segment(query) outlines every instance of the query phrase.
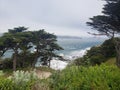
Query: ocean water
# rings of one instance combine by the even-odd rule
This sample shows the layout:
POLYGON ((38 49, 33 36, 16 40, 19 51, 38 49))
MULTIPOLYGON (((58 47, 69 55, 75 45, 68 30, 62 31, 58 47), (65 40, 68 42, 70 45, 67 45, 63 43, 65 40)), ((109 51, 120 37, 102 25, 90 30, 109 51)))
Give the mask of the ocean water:
MULTIPOLYGON (((77 58, 82 57, 87 51, 88 50, 93 46, 101 45, 105 40, 105 38, 93 37, 89 37, 91 38, 58 38, 58 44, 64 48, 65 49, 58 52, 57 53, 62 56, 66 59, 69 60, 73 60, 77 58)), ((65 62, 58 60, 54 60, 54 58, 51 62, 51 68, 56 69, 54 70, 59 70, 57 69, 61 70, 65 68, 68 63, 69 62, 65 62)))
POLYGON ((91 48, 90 47, 102 44, 105 39, 103 38, 98 38, 92 37, 90 38, 58 38, 58 44, 62 47, 63 47, 64 50, 62 50, 58 52, 60 55, 66 56, 81 56, 84 54, 81 55, 79 55, 81 51, 81 54, 83 52, 84 53, 84 50, 91 48))

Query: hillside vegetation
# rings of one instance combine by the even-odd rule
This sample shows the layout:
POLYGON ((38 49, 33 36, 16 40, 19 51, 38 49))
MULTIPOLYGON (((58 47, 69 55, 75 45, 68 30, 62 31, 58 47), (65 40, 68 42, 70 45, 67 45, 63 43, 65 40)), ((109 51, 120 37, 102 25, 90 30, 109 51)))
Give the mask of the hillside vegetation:
POLYGON ((51 89, 52 90, 120 90, 120 69, 116 66, 113 65, 109 66, 108 66, 104 64, 103 64, 99 66, 84 67, 76 66, 69 67, 62 71, 63 72, 53 74, 51 77, 51 83, 50 81, 51 89))
MULTIPOLYGON (((101 46, 93 47, 87 52, 87 54, 83 56, 83 58, 76 59, 73 63, 73 64, 68 65, 64 70, 60 71, 56 71, 45 67, 37 68, 35 69, 37 70, 36 72, 31 69, 25 68, 24 67, 25 71, 17 71, 13 73, 11 73, 8 75, 8 76, 4 74, 9 71, 4 71, 6 72, 5 73, 1 72, 0 75, 0 90, 120 90, 120 84, 119 86, 120 80, 120 69, 116 66, 115 62, 115 52, 112 44, 110 44, 110 40, 106 40, 101 46), (21 87, 17 87, 17 85, 21 85, 21 87), (46 78, 41 78, 41 77, 45 77, 46 78), (48 73, 45 72, 50 72, 48 73), (49 73, 49 77, 48 75, 49 73)), ((11 71, 9 72, 12 72, 12 69, 11 71)))
POLYGON ((109 59, 104 63, 107 65, 115 65, 116 63, 116 58, 114 57, 109 59))
POLYGON ((35 72, 36 71, 17 71, 12 74, 12 76, 8 77, 4 77, 4 73, 0 72, 0 90, 119 90, 120 88, 120 70, 117 66, 113 65, 111 65, 101 64, 100 66, 96 65, 97 66, 91 66, 87 67, 81 66, 72 66, 68 67, 62 71, 54 71, 52 75, 48 78, 39 78, 35 72), (20 87, 17 86, 20 85, 20 87))
POLYGON ((87 52, 84 56, 75 60, 74 60, 73 64, 76 65, 91 66, 92 65, 93 66, 97 64, 98 65, 102 64, 100 63, 105 63, 106 62, 111 58, 115 57, 116 55, 115 47, 112 39, 109 39, 105 41, 100 45, 98 46, 94 46, 89 50, 87 52))

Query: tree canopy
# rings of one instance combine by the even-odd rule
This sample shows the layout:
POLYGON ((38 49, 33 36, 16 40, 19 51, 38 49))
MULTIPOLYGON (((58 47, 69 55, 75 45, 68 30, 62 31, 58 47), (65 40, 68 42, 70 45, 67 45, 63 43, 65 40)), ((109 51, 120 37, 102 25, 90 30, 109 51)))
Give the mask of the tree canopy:
POLYGON ((108 3, 105 4, 102 12, 104 15, 99 15, 95 16, 92 18, 90 18, 91 22, 87 22, 88 25, 93 27, 94 29, 99 31, 99 33, 103 33, 101 34, 106 35, 111 37, 115 36, 113 35, 116 34, 120 33, 120 10, 119 12, 120 8, 120 0, 104 0, 108 3))
POLYGON ((116 63, 119 67, 120 65, 120 40, 118 39, 114 39, 114 37, 119 37, 120 33, 120 0, 103 0, 107 2, 106 3, 104 6, 103 11, 102 10, 103 15, 99 15, 95 16, 92 18, 89 19, 92 21, 86 23, 88 24, 86 25, 93 26, 91 27, 99 32, 99 34, 91 33, 94 35, 105 35, 113 39, 113 41, 114 41, 117 54, 116 63))
POLYGON ((26 62, 30 63, 29 67, 32 63, 32 66, 35 66, 36 62, 37 62, 38 58, 41 58, 41 62, 45 64, 43 65, 47 65, 50 66, 50 61, 52 58, 53 57, 59 57, 55 52, 55 51, 60 50, 62 50, 62 46, 61 48, 57 43, 57 37, 53 34, 51 34, 42 29, 43 30, 33 31, 28 31, 28 28, 24 27, 16 27, 12 29, 8 29, 8 32, 3 34, 4 35, 0 37, 0 55, 3 56, 5 52, 9 51, 7 50, 12 50, 13 52, 12 59, 13 57, 13 70, 15 71, 18 66, 20 66, 24 67, 26 63, 26 62), (32 53, 30 52, 31 48, 33 48, 36 50, 32 53), (33 60, 24 60, 26 59, 30 58, 29 59, 31 58, 33 60), (21 59, 23 60, 20 60, 21 59))

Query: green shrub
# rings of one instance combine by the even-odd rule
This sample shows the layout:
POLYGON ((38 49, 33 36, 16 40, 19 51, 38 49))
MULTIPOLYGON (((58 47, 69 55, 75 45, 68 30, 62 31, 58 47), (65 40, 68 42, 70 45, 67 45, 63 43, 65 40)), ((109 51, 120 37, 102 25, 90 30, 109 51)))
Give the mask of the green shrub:
POLYGON ((62 71, 57 73, 54 73, 51 77, 50 84, 50 88, 53 90, 120 90, 120 69, 115 66, 111 66, 101 65, 100 66, 88 67, 81 67, 75 66, 69 67, 62 71))
POLYGON ((21 71, 23 70, 19 71, 20 70, 13 72, 13 76, 11 77, 10 77, 16 84, 20 84, 22 82, 27 82, 33 80, 37 80, 38 78, 36 73, 35 70, 30 72, 26 71, 21 71))
POLYGON ((31 71, 27 72, 29 71, 21 71, 23 70, 14 72, 13 71, 13 75, 8 77, 4 77, 4 74, 1 70, 0 73, 0 90, 49 90, 49 83, 47 79, 38 80, 40 79, 38 77, 35 70, 31 71))
POLYGON ((91 65, 96 65, 96 64, 100 65, 101 63, 105 62, 106 58, 101 54, 96 54, 98 55, 94 55, 90 57, 90 58, 91 65))
MULTIPOLYGON (((107 39, 109 40, 104 41, 102 45, 96 46, 91 47, 91 49, 87 51, 86 55, 85 55, 81 58, 79 58, 75 60, 74 60, 73 64, 78 65, 83 65, 85 66, 88 65, 86 66, 91 65, 96 65, 96 64, 100 65, 102 63, 107 61, 108 59, 109 58, 117 56, 116 55, 115 45, 112 39, 107 39)), ((115 39, 117 39, 116 37, 115 39)))
MULTIPOLYGON (((109 40, 104 41, 102 45, 101 46, 101 50, 104 56, 104 57, 108 58, 117 56, 116 55, 116 53, 114 41, 111 39, 107 39, 109 40)), ((117 40, 119 38, 114 38, 117 40)))
POLYGON ((50 90, 49 85, 49 79, 42 79, 38 81, 32 86, 32 90, 50 90))
POLYGON ((26 71, 19 71, 13 72, 13 75, 7 78, 12 81, 13 85, 13 90, 31 90, 31 89, 34 84, 38 79, 37 74, 35 72, 35 70, 30 72, 26 71))
POLYGON ((16 90, 14 89, 14 85, 12 81, 12 80, 1 77, 0 78, 0 90, 16 90))
MULTIPOLYGON (((8 77, 4 75, 6 74, 2 72, 4 71, 0 71, 0 90, 49 90, 49 83, 47 79, 42 79, 40 80, 37 75, 35 70, 31 71, 27 72, 29 71, 25 71, 20 70, 13 72, 14 73, 10 76, 8 77)), ((42 69, 44 68, 39 68, 40 70, 44 69, 42 70, 49 70, 46 68, 42 69)))
POLYGON ((3 76, 4 74, 2 70, 0 70, 0 76, 3 76))
POLYGON ((0 90, 31 90, 31 88, 33 84, 33 82, 31 81, 25 82, 27 83, 23 82, 22 83, 24 84, 16 84, 12 79, 0 77, 0 90))
POLYGON ((0 69, 12 69, 13 65, 12 59, 10 58, 4 58, 6 59, 1 59, 0 64, 1 62, 1 66, 0 69))

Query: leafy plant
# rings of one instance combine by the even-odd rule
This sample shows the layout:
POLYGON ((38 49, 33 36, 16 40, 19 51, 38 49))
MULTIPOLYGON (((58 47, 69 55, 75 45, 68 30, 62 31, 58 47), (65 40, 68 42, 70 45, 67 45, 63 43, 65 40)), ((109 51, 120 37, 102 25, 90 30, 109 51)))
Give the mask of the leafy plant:
POLYGON ((5 77, 0 77, 0 90, 16 90, 14 89, 14 85, 12 81, 12 80, 4 78, 5 77))
POLYGON ((103 64, 99 66, 89 67, 72 66, 67 68, 64 70, 58 73, 54 73, 51 77, 50 84, 51 89, 54 90, 120 90, 120 69, 115 66, 107 66, 103 64))
POLYGON ((4 74, 2 70, 0 70, 0 76, 3 76, 4 74))
POLYGON ((14 84, 14 86, 15 90, 31 90, 32 85, 36 82, 35 81, 39 80, 38 79, 37 75, 35 71, 35 70, 30 72, 26 71, 27 72, 20 70, 22 71, 15 71, 13 74, 13 76, 9 77, 10 81, 11 79, 14 84))

